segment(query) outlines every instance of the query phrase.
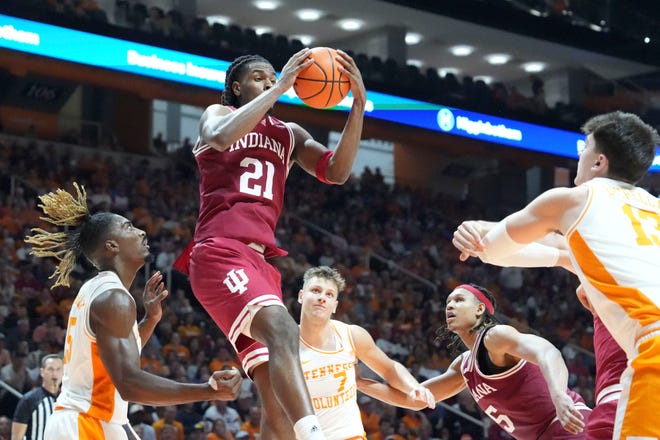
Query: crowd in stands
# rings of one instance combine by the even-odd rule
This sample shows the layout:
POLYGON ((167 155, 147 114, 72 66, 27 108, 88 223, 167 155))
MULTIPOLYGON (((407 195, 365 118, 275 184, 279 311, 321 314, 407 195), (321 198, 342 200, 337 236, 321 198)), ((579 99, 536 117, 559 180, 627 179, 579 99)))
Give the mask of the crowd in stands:
MULTIPOLYGON (((63 25, 132 39, 146 43, 228 60, 247 53, 258 53, 267 57, 277 69, 281 69, 290 56, 303 47, 302 41, 271 33, 257 34, 254 29, 234 24, 209 23, 204 17, 187 17, 175 9, 166 11, 156 5, 150 7, 139 1, 117 0, 113 14, 109 17, 94 0, 33 0, 27 1, 10 0, 21 14, 63 25)), ((368 89, 500 116, 568 129, 576 130, 580 123, 596 113, 613 110, 612 106, 627 106, 625 110, 637 113, 645 111, 645 106, 639 104, 639 99, 633 99, 629 106, 630 94, 620 99, 616 96, 608 98, 605 102, 597 96, 592 100, 585 99, 584 103, 558 101, 550 107, 545 101, 542 79, 531 75, 531 94, 522 94, 516 86, 497 82, 489 85, 477 77, 478 71, 460 77, 453 73, 439 74, 437 65, 421 69, 413 65, 404 65, 391 58, 384 59, 364 53, 354 53, 349 50, 359 66, 368 89), (597 106, 586 104, 597 100, 597 106)))
MULTIPOLYGON (((558 269, 528 270, 494 268, 472 261, 462 264, 450 242, 452 230, 464 218, 499 218, 505 213, 494 199, 492 206, 483 206, 443 194, 386 184, 378 170, 367 170, 342 187, 324 186, 295 168, 290 177, 285 213, 278 226, 277 240, 290 254, 273 262, 281 269, 288 309, 296 319, 300 312, 296 297, 304 270, 318 264, 330 265, 340 270, 348 282, 335 318, 364 326, 384 351, 407 366, 420 381, 443 372, 454 357, 437 334, 444 324, 445 295, 462 282, 474 282, 488 287, 495 294, 502 320, 530 332, 529 327, 561 348, 570 372, 570 384, 593 405, 594 374, 591 317, 574 298, 575 278, 558 269)), ((68 313, 77 290, 92 270, 83 260, 78 263, 72 287, 49 290, 53 261, 32 258, 23 239, 30 227, 47 227, 40 220, 36 196, 76 181, 86 186, 92 210, 110 210, 125 215, 148 234, 154 258, 144 272, 157 269, 166 273, 170 292, 161 321, 142 354, 142 368, 179 381, 206 382, 211 371, 238 366, 232 348, 193 297, 185 277, 170 269, 175 258, 192 237, 197 211, 197 184, 189 148, 183 148, 155 166, 152 159, 117 152, 107 155, 26 138, 0 137, 0 378, 23 394, 38 383, 39 361, 45 354, 62 351, 68 313)), ((120 28, 151 43, 230 59, 244 52, 264 52, 279 67, 302 43, 279 36, 257 34, 237 26, 210 25, 203 18, 188 22, 178 12, 149 8, 138 2, 118 0, 114 17, 108 17, 93 0, 31 0, 20 2, 46 10, 65 21, 90 23, 104 30, 120 28)), ((356 57, 369 88, 510 117, 561 126, 572 126, 585 119, 584 111, 568 104, 549 109, 545 101, 542 80, 531 77, 533 96, 522 96, 515 88, 447 75, 441 78, 433 68, 423 73, 413 66, 398 66, 395 62, 357 53, 356 57), (401 80, 394 89, 390 78, 401 80)), ((160 408, 130 405, 129 420, 143 439, 256 439, 260 414, 259 399, 247 380, 236 402, 208 402, 160 408)), ((446 403, 487 425, 482 428, 442 406, 421 412, 403 411, 360 395, 359 403, 369 440, 400 440, 509 438, 485 417, 468 394, 462 394, 446 403)), ((17 397, 0 387, 0 440, 6 439, 17 397)), ((135 297, 140 298, 145 274, 133 286, 135 297)))
MULTIPOLYGON (((570 385, 593 403, 593 364, 590 315, 579 306, 574 296, 575 280, 558 269, 536 270, 498 269, 474 262, 461 263, 449 239, 459 220, 501 215, 496 207, 477 206, 468 200, 454 200, 446 195, 388 185, 377 170, 367 170, 342 187, 325 186, 300 171, 290 175, 286 211, 277 229, 277 240, 290 254, 275 261, 282 273, 287 305, 294 318, 300 315, 296 298, 303 272, 312 265, 325 264, 338 268, 348 281, 336 319, 364 326, 384 351, 407 366, 420 381, 440 373, 454 358, 437 334, 444 324, 444 299, 453 287, 464 282, 476 282, 494 291, 502 320, 527 330, 527 324, 561 348, 571 372, 570 385)), ((116 152, 105 157, 96 149, 73 148, 32 139, 0 136, 0 367, 0 378, 22 393, 38 383, 38 361, 44 354, 61 351, 69 309, 80 285, 90 273, 90 267, 81 261, 77 266, 72 287, 49 290, 53 261, 32 258, 23 239, 30 227, 46 227, 39 218, 36 195, 78 182, 85 185, 92 210, 107 209, 123 214, 147 232, 154 258, 144 272, 157 269, 167 273, 170 292, 162 319, 142 354, 143 369, 181 381, 206 382, 211 371, 238 365, 230 345, 196 301, 184 276, 171 269, 171 263, 192 236, 198 200, 194 166, 189 152, 174 153, 157 166, 145 157, 116 152)), ((205 402, 175 407, 153 408, 136 405, 130 407, 130 419, 146 439, 188 438, 233 439, 243 430, 251 440, 258 425, 259 401, 250 381, 246 381, 236 402, 205 402)), ((359 401, 370 439, 485 439, 484 429, 442 407, 417 413, 390 407, 362 396, 359 401)), ((489 438, 504 438, 466 395, 450 400, 449 404, 489 426, 489 438)), ((0 414, 12 418, 16 397, 3 389, 0 393, 0 414)), ((140 299, 144 276, 137 278, 132 291, 140 299)), ((360 373, 368 377, 370 373, 364 366, 360 373)))

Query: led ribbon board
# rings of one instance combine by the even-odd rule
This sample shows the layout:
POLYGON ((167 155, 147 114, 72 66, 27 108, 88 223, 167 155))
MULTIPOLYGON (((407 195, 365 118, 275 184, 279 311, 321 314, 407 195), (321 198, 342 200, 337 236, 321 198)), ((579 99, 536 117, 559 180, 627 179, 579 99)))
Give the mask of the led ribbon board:
MULTIPOLYGON (((223 89, 226 71, 230 62, 65 28, 4 15, 0 14, 0 47, 66 61, 218 90, 223 89)), ((513 147, 577 159, 577 152, 584 143, 583 134, 458 109, 377 92, 368 91, 367 116, 392 122, 513 147)), ((291 89, 279 99, 281 103, 303 105, 291 89)), ((350 95, 332 110, 348 111, 352 99, 350 95)), ((660 172, 660 153, 655 158, 651 171, 660 172)))

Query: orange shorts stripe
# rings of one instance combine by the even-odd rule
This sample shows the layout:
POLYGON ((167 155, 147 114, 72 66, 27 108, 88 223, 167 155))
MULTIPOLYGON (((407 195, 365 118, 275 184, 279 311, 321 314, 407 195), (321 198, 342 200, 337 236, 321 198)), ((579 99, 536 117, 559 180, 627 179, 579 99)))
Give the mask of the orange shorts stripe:
POLYGON ((80 413, 78 416, 78 432, 80 440, 103 440, 105 437, 102 426, 99 420, 86 414, 80 413))
MULTIPOLYGON (((656 422, 660 413, 660 396, 657 391, 660 387, 660 335, 640 342, 638 350, 639 353, 631 363, 633 374, 629 392, 627 398, 619 401, 619 405, 625 405, 625 412, 622 420, 616 420, 621 427, 620 439, 633 438, 660 438, 660 423, 656 422)), ((618 411, 617 416, 620 417, 622 411, 618 411)))

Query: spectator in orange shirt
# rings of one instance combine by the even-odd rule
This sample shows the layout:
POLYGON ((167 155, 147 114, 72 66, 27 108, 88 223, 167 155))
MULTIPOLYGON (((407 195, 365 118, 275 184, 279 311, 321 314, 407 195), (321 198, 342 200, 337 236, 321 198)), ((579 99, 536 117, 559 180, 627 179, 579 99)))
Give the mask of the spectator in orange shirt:
POLYGON ((45 320, 49 318, 49 316, 59 314, 59 309, 58 305, 48 288, 43 288, 39 294, 39 304, 35 308, 35 310, 39 316, 41 318, 45 320))
MULTIPOLYGON (((242 424, 241 429, 239 432, 244 431, 249 435, 248 440, 257 440, 257 437, 260 432, 261 408, 260 406, 252 406, 249 411, 249 415, 246 421, 242 424)), ((236 437, 238 438, 238 432, 236 437)))
POLYGON ((412 433, 418 433, 421 426, 426 420, 426 417, 420 412, 409 409, 405 409, 405 413, 401 420, 412 433))
POLYGON ((225 346, 219 346, 216 352, 216 356, 212 359, 209 365, 210 371, 218 371, 228 369, 234 367, 242 371, 242 367, 236 360, 225 346))
POLYGON ((165 424, 162 428, 160 432, 157 436, 157 440, 179 440, 179 436, 177 427, 173 425, 165 424))
POLYGON ((162 362, 159 356, 156 346, 152 343, 147 343, 142 350, 141 363, 142 368, 151 372, 155 374, 161 374, 163 369, 162 362))
POLYGON ((163 416, 158 420, 154 422, 152 426, 156 434, 157 440, 165 440, 163 431, 166 425, 172 426, 176 428, 177 434, 173 439, 178 440, 184 440, 184 428, 182 423, 176 420, 175 420, 177 412, 176 406, 172 405, 163 407, 163 416))
POLYGON ((181 343, 181 336, 176 332, 171 335, 170 342, 163 347, 162 352, 163 357, 167 359, 168 352, 173 351, 177 354, 177 358, 183 357, 186 361, 190 361, 190 352, 188 348, 181 343))
POLYGON ((187 341, 191 338, 196 337, 200 337, 202 334, 202 329, 194 322, 195 318, 194 312, 190 312, 185 315, 184 319, 184 323, 179 326, 177 330, 182 340, 187 341))
POLYGON ((367 437, 371 440, 388 440, 392 439, 395 434, 395 430, 392 423, 389 419, 381 419, 377 430, 367 437))
POLYGON ((69 298, 67 297, 59 301, 58 305, 58 309, 62 322, 68 322, 69 316, 73 302, 73 298, 69 298))
POLYGON ((216 419, 213 423, 213 427, 211 432, 207 435, 207 440, 235 440, 233 434, 228 430, 226 425, 223 419, 216 419))

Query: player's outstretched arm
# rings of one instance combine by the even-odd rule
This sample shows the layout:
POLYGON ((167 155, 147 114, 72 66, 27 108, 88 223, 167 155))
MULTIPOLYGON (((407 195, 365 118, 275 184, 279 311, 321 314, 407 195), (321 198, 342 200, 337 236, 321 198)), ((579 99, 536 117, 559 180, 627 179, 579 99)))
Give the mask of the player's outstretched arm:
POLYGON ((560 352, 555 346, 545 339, 534 335, 521 333, 511 326, 503 325, 497 325, 489 330, 484 339, 484 345, 490 354, 497 356, 507 355, 525 360, 538 366, 544 377, 557 412, 557 416, 565 430, 572 433, 578 433, 583 431, 585 426, 582 415, 576 407, 574 402, 567 393, 568 387, 568 370, 560 352))
POLYGON ((556 232, 552 232, 536 241, 520 248, 517 252, 506 256, 496 255, 492 252, 486 256, 484 252, 483 239, 497 223, 478 220, 463 221, 454 232, 452 242, 455 247, 461 252, 460 258, 462 262, 471 257, 481 258, 482 262, 503 267, 547 267, 560 266, 570 271, 574 272, 564 237, 556 232))
POLYGON ((353 325, 350 328, 352 337, 355 345, 357 357, 376 373, 383 378, 388 385, 394 389, 408 396, 413 400, 421 402, 423 405, 431 408, 435 407, 435 399, 429 390, 420 384, 404 366, 398 362, 391 359, 377 346, 369 333, 361 327, 353 325))
POLYGON ((555 231, 565 234, 579 216, 588 196, 588 187, 581 186, 573 188, 556 188, 546 191, 521 210, 510 215, 492 227, 482 240, 483 249, 482 256, 486 261, 501 261, 501 259, 512 255, 524 248, 527 244, 532 243, 555 231))
POLYGON ((422 383, 422 385, 428 388, 432 393, 436 402, 442 401, 458 394, 466 387, 465 381, 461 373, 460 368, 463 355, 461 355, 454 359, 445 372, 433 378, 427 380, 422 383))
POLYGON ((356 378, 358 391, 359 391, 373 398, 394 406, 415 410, 420 410, 428 406, 424 402, 414 399, 408 395, 392 387, 386 383, 380 382, 372 379, 359 377, 359 373, 356 378))
POLYGON ((209 384, 180 383, 145 372, 140 367, 140 358, 136 339, 133 331, 136 315, 136 307, 133 298, 123 290, 108 290, 97 297, 90 306, 90 326, 95 335, 101 360, 113 383, 124 400, 149 405, 168 405, 215 399, 232 400, 236 398, 242 379, 238 370, 228 370, 214 373, 212 377, 215 382, 216 390, 209 384))

